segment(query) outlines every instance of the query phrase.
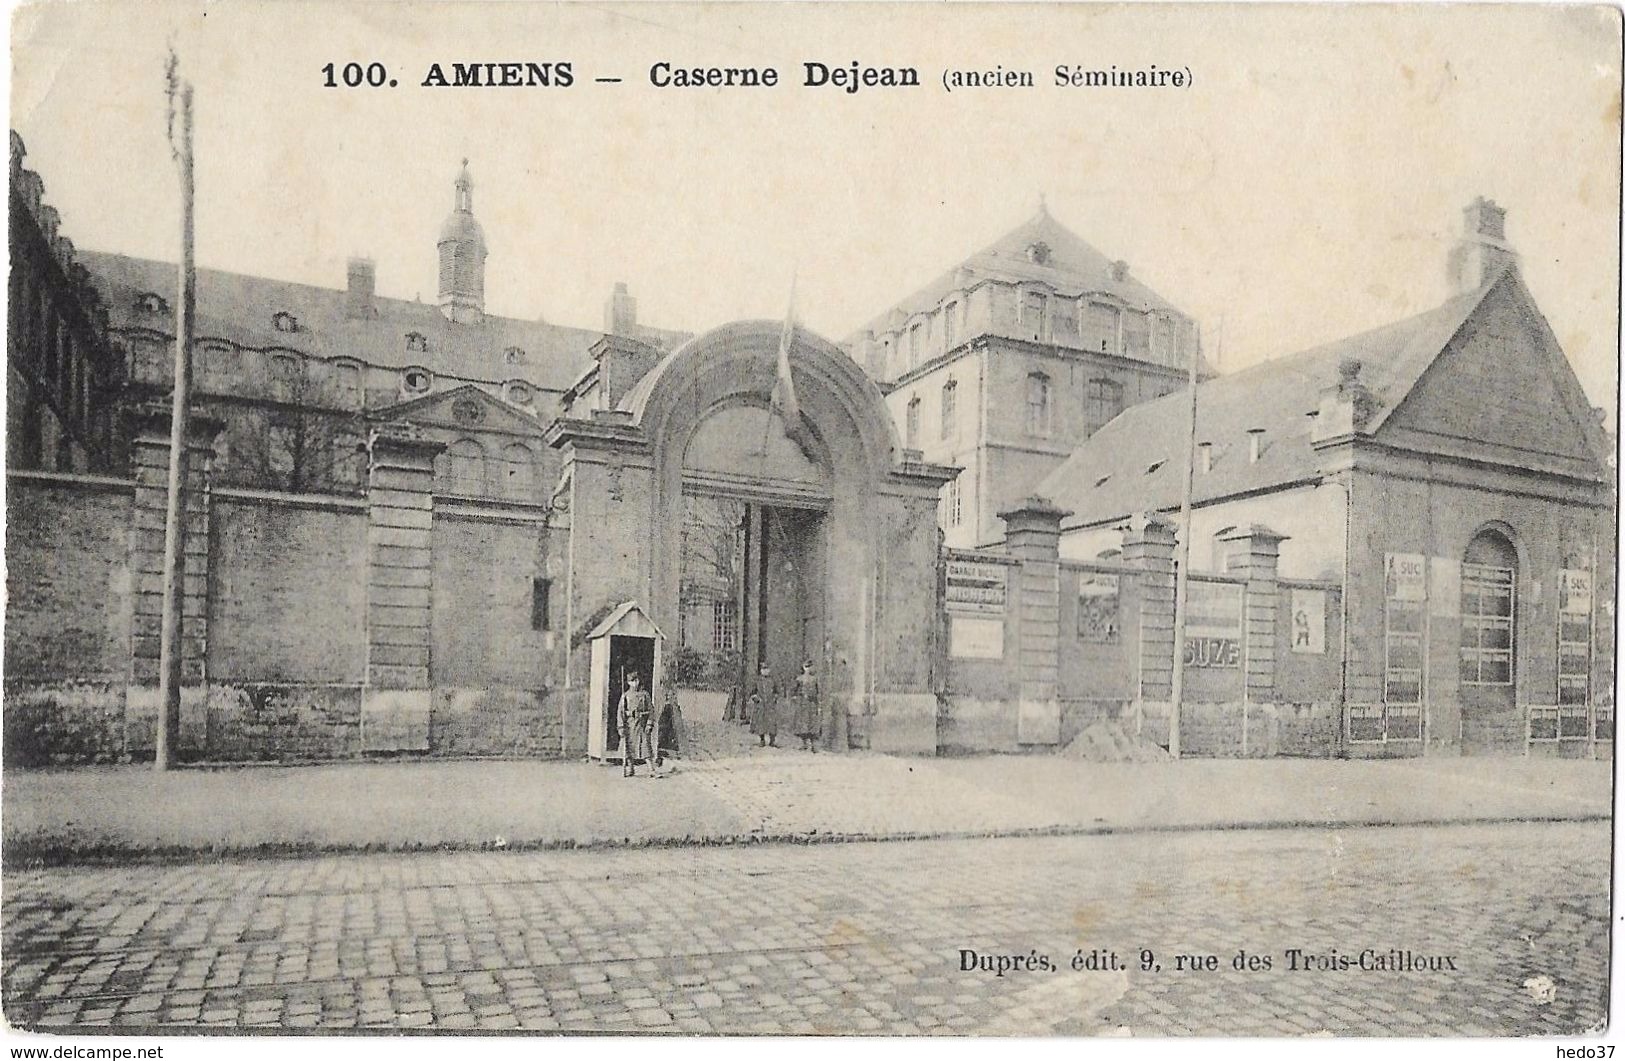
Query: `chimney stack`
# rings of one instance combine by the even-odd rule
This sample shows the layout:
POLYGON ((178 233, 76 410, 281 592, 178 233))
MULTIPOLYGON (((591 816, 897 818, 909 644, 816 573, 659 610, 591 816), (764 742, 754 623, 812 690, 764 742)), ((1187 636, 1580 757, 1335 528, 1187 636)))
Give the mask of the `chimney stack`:
POLYGON ((374 300, 376 275, 374 260, 367 258, 353 257, 348 260, 346 308, 348 317, 355 319, 370 319, 376 315, 374 300))
POLYGON ((1448 261, 1449 278, 1453 291, 1458 294, 1475 291, 1497 278, 1507 269, 1516 267, 1517 255, 1505 239, 1505 209, 1494 202, 1479 196, 1463 210, 1463 231, 1450 253, 1448 261))
POLYGON ((605 306, 605 332, 609 334, 632 337, 635 330, 637 319, 637 302, 635 297, 629 294, 627 284, 623 282, 616 282, 611 295, 605 306))

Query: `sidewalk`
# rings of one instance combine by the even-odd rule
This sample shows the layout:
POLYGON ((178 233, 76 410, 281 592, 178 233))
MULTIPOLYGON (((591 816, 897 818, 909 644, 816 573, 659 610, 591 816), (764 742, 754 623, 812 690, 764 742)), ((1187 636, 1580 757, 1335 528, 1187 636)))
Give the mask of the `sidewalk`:
POLYGON ((460 761, 189 769, 161 776, 147 765, 4 773, 0 817, 4 858, 10 866, 106 859, 303 854, 316 852, 733 843, 1218 828, 1240 828, 1603 818, 1612 814, 1610 762, 1504 759, 1187 761, 1151 764, 1097 764, 1050 757, 995 756, 946 760, 853 753, 838 755, 764 749, 715 760, 676 763, 677 772, 659 780, 623 779, 618 769, 579 762, 460 761))

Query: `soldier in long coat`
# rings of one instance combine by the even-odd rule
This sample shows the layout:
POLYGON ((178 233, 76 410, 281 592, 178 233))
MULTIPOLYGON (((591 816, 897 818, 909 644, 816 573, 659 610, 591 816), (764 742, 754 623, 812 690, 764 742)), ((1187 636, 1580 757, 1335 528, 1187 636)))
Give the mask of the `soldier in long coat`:
POLYGON ((776 738, 778 733, 780 709, 779 702, 780 692, 772 676, 770 668, 764 661, 753 684, 749 699, 751 732, 759 737, 759 745, 776 747, 776 738))
POLYGON ((624 776, 635 776, 635 762, 642 758, 648 763, 651 775, 655 774, 655 751, 653 747, 653 707, 648 691, 642 688, 639 675, 634 671, 626 676, 627 687, 620 700, 618 713, 622 747, 624 776))
POLYGON ((818 740, 821 736, 821 721, 822 715, 817 679, 813 672, 813 661, 809 659, 803 662, 801 674, 795 678, 793 692, 792 731, 801 739, 803 749, 816 752, 818 740))

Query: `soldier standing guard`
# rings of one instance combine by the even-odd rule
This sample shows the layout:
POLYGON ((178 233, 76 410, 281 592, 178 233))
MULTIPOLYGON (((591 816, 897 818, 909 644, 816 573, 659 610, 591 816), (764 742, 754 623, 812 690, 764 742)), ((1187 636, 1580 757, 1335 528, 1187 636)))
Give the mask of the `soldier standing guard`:
POLYGON ((795 679, 794 697, 793 730, 801 740, 803 749, 816 753, 816 745, 820 736, 821 718, 817 679, 813 672, 813 661, 807 658, 802 665, 802 672, 795 679))
POLYGON ((635 763, 638 758, 647 759, 651 775, 655 776, 655 753, 653 749, 653 709, 648 691, 641 688, 639 675, 634 671, 626 676, 627 687, 620 701, 618 714, 623 756, 623 776, 635 776, 635 763))
POLYGON ((759 737, 759 746, 775 746, 779 723, 779 691, 776 687, 768 663, 762 662, 749 699, 751 732, 759 737))

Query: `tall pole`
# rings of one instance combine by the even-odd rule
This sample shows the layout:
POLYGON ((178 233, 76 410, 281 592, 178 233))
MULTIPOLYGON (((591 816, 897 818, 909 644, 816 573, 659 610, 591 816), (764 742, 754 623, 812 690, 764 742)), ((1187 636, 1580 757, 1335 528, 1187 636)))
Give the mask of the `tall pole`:
POLYGON ((1196 348, 1190 359, 1188 382, 1188 430, 1183 453, 1183 475, 1181 505, 1177 533, 1175 560, 1176 565, 1173 661, 1171 693, 1169 752, 1175 760, 1181 757, 1180 726, 1184 688, 1184 652, 1188 607, 1188 584, 1196 429, 1197 387, 1201 345, 1198 330, 1196 348))
POLYGON ((160 655, 160 714, 156 737, 155 767, 160 771, 172 769, 178 753, 183 650, 183 616, 188 458, 188 428, 191 382, 191 355, 195 308, 195 271, 193 255, 194 203, 191 84, 177 80, 173 53, 168 72, 172 123, 178 96, 180 126, 178 142, 171 124, 171 148, 179 169, 182 201, 182 248, 179 278, 180 295, 177 322, 165 534, 164 574, 160 655))

